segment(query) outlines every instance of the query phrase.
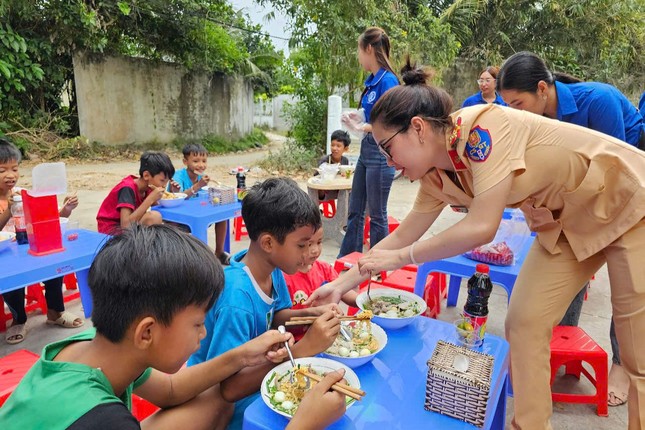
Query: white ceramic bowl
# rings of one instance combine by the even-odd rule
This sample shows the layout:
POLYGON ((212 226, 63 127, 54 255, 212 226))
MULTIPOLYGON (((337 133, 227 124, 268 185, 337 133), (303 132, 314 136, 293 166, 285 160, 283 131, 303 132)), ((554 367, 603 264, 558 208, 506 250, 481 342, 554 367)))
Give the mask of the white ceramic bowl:
POLYGON ((9 232, 4 232, 0 231, 0 252, 8 248, 12 242, 12 241, 15 237, 15 233, 9 232))
MULTIPOLYGON (((427 305, 422 298, 412 293, 406 291, 390 288, 379 288, 370 291, 370 295, 372 299, 383 296, 398 296, 407 301, 416 301, 419 307, 419 312, 413 316, 400 318, 398 317, 387 317, 374 315, 372 321, 387 330, 392 330, 399 329, 408 325, 416 318, 423 314, 427 310, 427 305)), ((359 294, 356 299, 357 306, 361 309, 365 311, 365 304, 368 300, 366 291, 359 294)))
POLYGON ((356 357, 354 358, 331 354, 323 351, 322 356, 342 363, 351 368, 356 368, 365 364, 373 360, 376 355, 384 348, 388 341, 387 335, 381 327, 372 322, 371 326, 372 334, 378 343, 379 347, 376 352, 369 355, 356 357))
MULTIPOLYGON (((355 388, 360 388, 360 382, 356 374, 350 368, 339 362, 325 358, 312 357, 300 358, 295 359, 296 364, 307 365, 311 365, 313 369, 320 373, 328 373, 342 368, 346 371, 344 378, 347 384, 355 388)), ((297 408, 292 409, 291 415, 276 408, 271 402, 271 395, 269 392, 269 380, 273 385, 277 378, 287 373, 292 367, 290 361, 286 361, 273 369, 264 377, 260 390, 261 396, 266 405, 277 413, 291 419, 297 408)), ((352 398, 346 397, 348 409, 355 402, 352 398)))
POLYGON ((173 199, 161 199, 158 201, 161 206, 167 208, 176 207, 182 204, 187 196, 187 194, 183 193, 175 193, 173 194, 177 197, 173 199))

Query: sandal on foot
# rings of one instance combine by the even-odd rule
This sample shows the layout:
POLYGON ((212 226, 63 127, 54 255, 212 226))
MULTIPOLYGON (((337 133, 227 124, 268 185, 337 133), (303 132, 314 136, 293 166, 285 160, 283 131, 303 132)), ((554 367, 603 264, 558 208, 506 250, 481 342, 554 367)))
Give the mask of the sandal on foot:
POLYGON ((46 323, 49 325, 57 325, 66 328, 76 328, 80 327, 84 325, 84 321, 79 317, 72 313, 65 310, 60 316, 60 317, 55 320, 46 319, 46 323), (76 323, 74 322, 80 321, 80 323, 76 323))
POLYGON ((16 344, 21 342, 25 340, 26 335, 27 331, 26 324, 14 324, 8 328, 5 335, 5 339, 8 344, 16 344))
POLYGON ((222 252, 219 256, 217 256, 218 259, 222 265, 230 265, 230 258, 231 258, 230 254, 226 252, 222 252))
POLYGON ((611 390, 608 394, 608 406, 614 407, 619 406, 620 406, 626 403, 628 399, 628 394, 626 393, 622 393, 616 394, 616 392, 612 391, 611 390))

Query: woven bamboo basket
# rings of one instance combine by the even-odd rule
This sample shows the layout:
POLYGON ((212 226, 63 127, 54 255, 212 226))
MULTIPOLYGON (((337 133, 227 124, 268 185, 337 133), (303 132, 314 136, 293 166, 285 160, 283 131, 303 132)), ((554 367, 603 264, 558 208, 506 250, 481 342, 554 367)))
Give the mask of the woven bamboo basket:
POLYGON ((223 205, 230 204, 235 202, 237 198, 235 190, 233 187, 220 185, 209 187, 209 200, 212 204, 217 205, 223 205))
POLYGON ((429 367, 427 379, 425 405, 425 409, 447 415, 472 424, 478 427, 483 427, 489 395, 494 358, 490 355, 471 350, 467 348, 443 341, 439 341, 428 363, 429 367))

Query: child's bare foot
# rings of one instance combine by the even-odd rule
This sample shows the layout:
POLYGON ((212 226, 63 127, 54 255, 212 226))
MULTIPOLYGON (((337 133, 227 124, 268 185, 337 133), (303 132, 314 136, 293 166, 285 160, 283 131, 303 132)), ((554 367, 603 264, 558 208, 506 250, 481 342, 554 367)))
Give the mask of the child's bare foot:
POLYGON ((629 384, 630 384, 629 378, 623 367, 613 362, 608 377, 608 406, 619 406, 625 404, 628 399, 629 384))

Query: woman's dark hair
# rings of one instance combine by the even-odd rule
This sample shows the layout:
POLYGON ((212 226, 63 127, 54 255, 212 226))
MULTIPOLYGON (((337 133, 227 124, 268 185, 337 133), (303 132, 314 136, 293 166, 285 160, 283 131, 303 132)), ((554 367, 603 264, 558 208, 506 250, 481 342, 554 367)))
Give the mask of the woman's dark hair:
POLYGON ((381 66, 395 75, 389 59, 390 55, 390 42, 386 32, 381 27, 369 27, 360 35, 358 41, 361 48, 365 51, 369 45, 373 48, 377 62, 381 66))
POLYGON ((210 309, 224 287, 223 269, 208 246, 193 236, 166 225, 143 226, 134 224, 118 235, 112 237, 98 253, 89 271, 88 282, 93 302, 92 321, 98 333, 115 343, 122 340, 130 326, 139 319, 148 316, 154 317, 162 324, 169 326, 176 314, 191 305, 210 309))
POLYGON ((544 81, 549 85, 553 85, 557 81, 565 84, 582 82, 582 80, 565 73, 554 73, 549 70, 544 60, 535 54, 527 51, 522 51, 513 55, 506 60, 499 71, 497 78, 497 90, 516 90, 522 92, 537 92, 539 81, 544 81))
POLYGON ((267 179, 261 183, 252 186, 242 201, 242 215, 250 240, 257 241, 262 233, 267 233, 273 236, 282 245, 287 236, 298 228, 308 226, 316 230, 321 227, 321 220, 319 208, 307 194, 298 185, 294 180, 284 177, 267 179))
POLYGON ((497 79, 498 74, 500 69, 496 66, 487 66, 487 67, 480 71, 479 75, 477 76, 481 76, 484 72, 488 72, 494 79, 497 79))
POLYGON ((401 75, 405 85, 391 88, 379 99, 371 111, 370 120, 372 124, 379 122, 387 128, 397 128, 409 126, 412 118, 418 116, 431 123, 434 128, 439 131, 443 131, 453 126, 450 114, 453 109, 453 102, 451 96, 443 89, 427 84, 428 79, 432 77, 434 73, 431 69, 421 67, 417 68, 407 56, 405 65, 401 70, 401 75))

